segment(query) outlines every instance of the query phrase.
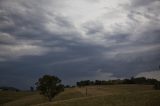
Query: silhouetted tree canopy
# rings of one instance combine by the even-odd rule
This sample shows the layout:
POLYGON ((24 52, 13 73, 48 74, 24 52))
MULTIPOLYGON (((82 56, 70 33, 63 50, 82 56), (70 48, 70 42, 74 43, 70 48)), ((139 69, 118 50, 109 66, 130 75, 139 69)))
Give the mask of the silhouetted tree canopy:
POLYGON ((36 81, 37 90, 39 90, 41 94, 42 94, 47 97, 49 101, 51 101, 53 97, 54 97, 58 94, 64 90, 64 87, 61 83, 61 81, 58 77, 49 75, 44 75, 41 79, 40 77, 37 83, 36 81))
POLYGON ((20 90, 14 87, 10 87, 5 86, 1 87, 0 88, 3 92, 4 91, 16 91, 16 92, 20 91, 20 90))
POLYGON ((154 84, 154 89, 159 90, 160 90, 160 82, 158 82, 154 84))
POLYGON ((34 91, 34 87, 31 86, 30 89, 31 93, 32 92, 34 91))
POLYGON ((121 84, 146 84, 153 85, 159 82, 160 81, 158 81, 155 79, 148 79, 144 77, 141 77, 137 78, 131 77, 130 79, 126 79, 120 80, 121 79, 113 80, 107 80, 109 81, 101 80, 96 80, 94 81, 86 80, 78 82, 77 83, 78 88, 79 87, 91 85, 106 85, 121 84))

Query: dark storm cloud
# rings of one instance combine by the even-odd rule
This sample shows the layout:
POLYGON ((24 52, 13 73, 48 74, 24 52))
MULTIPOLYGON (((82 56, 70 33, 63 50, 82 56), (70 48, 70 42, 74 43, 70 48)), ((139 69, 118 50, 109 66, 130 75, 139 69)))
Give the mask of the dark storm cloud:
MULTIPOLYGON (((52 13, 51 13, 46 10, 42 8, 41 8, 41 2, 36 2, 38 1, 34 0, 34 2, 28 2, 22 1, 19 3, 9 2, 9 0, 8 1, 8 3, 1 3, 1 12, 2 10, 1 17, 1 31, 8 33, 15 36, 25 38, 25 37, 31 39, 29 38, 41 39, 41 36, 43 39, 45 34, 45 37, 50 36, 48 30, 47 30, 45 25, 49 22, 55 21, 53 22, 58 26, 62 28, 68 28, 72 27, 72 24, 68 22, 65 18, 66 17, 60 17, 62 16, 52 13), (49 18, 50 16, 53 20, 50 20, 49 18), (10 7, 9 7, 10 5, 14 5, 10 7), (18 7, 13 7, 15 6, 17 6, 18 7), (12 9, 13 8, 13 11, 12 9)), ((58 33, 53 33, 53 35, 56 35, 58 33)), ((42 5, 42 6, 46 6, 44 5, 42 5)))
MULTIPOLYGON (((72 8, 78 1, 74 1, 72 6, 65 1, 37 0, 1 0, 0 3, 0 85, 8 85, 17 86, 21 88, 26 88, 33 85, 38 78, 44 74, 54 74, 60 77, 64 83, 72 84, 81 79, 89 79, 93 80, 98 79, 108 79, 123 78, 133 76, 145 71, 153 71, 159 64, 160 56, 159 58, 160 50, 160 25, 158 4, 154 4, 156 1, 135 0, 131 2, 131 5, 127 5, 127 11, 126 9, 126 5, 123 7, 114 7, 118 10, 112 9, 117 14, 109 14, 111 18, 107 15, 104 15, 107 11, 90 19, 83 17, 81 21, 78 14, 82 12, 87 16, 86 12, 72 8), (118 11, 122 8, 124 13, 118 11), (141 9, 143 7, 143 12, 141 9)), ((105 1, 97 2, 88 0, 88 2, 102 3, 105 1)), ((95 12, 95 14, 99 14, 101 11, 95 12)), ((87 12, 88 8, 85 7, 87 12)), ((81 2, 87 2, 82 0, 81 2)))
POLYGON ((129 40, 129 34, 127 33, 125 33, 117 31, 110 33, 105 31, 103 24, 98 22, 88 22, 84 24, 83 27, 87 35, 95 37, 93 36, 102 36, 103 39, 107 41, 107 40, 112 41, 113 39, 116 43, 125 42, 128 40, 129 40), (108 36, 103 36, 106 35, 108 36))
POLYGON ((134 7, 141 6, 146 6, 156 2, 157 3, 159 3, 160 1, 158 0, 132 0, 132 4, 134 7))
POLYGON ((83 26, 85 29, 87 34, 91 35, 91 36, 98 33, 103 33, 104 31, 104 27, 102 23, 94 22, 88 22, 83 25, 83 26))
MULTIPOLYGON (((76 34, 78 35, 78 33, 73 31, 71 32, 66 32, 68 31, 63 32, 63 28, 65 30, 74 29, 74 27, 66 18, 56 14, 52 14, 40 6, 42 1, 41 2, 33 1, 34 2, 28 1, 29 2, 15 0, 15 2, 12 2, 9 0, 6 1, 1 1, 1 5, 0 7, 2 12, 0 13, 1 15, 0 29, 1 33, 1 41, 2 45, 1 46, 1 50, 5 49, 7 46, 7 48, 6 52, 10 52, 10 49, 13 49, 13 52, 17 52, 21 52, 18 48, 32 51, 32 49, 39 49, 41 53, 41 51, 48 51, 47 45, 43 42, 47 42, 48 45, 52 45, 54 47, 49 49, 54 49, 56 51, 63 51, 64 47, 56 47, 51 43, 56 40, 58 43, 58 41, 63 42, 63 39, 72 39, 76 37, 71 38, 72 36, 76 34), (50 24, 55 24, 53 28, 54 29, 56 29, 56 31, 50 32, 45 25, 50 24), (9 44, 7 45, 3 45, 3 43, 7 43, 9 44), (15 43, 15 47, 11 44, 15 43), (25 48, 20 45, 23 45, 27 48, 25 48), (49 20, 51 16, 52 20, 49 20), (59 31, 61 27, 62 31, 59 31)), ((19 55, 26 55, 28 54, 23 53, 19 55)), ((14 57, 14 53, 13 53, 13 57, 14 57)))

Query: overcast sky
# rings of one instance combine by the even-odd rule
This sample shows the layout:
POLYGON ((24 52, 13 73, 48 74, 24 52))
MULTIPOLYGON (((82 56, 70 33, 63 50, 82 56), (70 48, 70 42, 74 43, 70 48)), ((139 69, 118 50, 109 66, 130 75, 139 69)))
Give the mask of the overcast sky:
POLYGON ((38 78, 45 74, 55 75, 61 78, 65 84, 74 84, 76 81, 88 79, 93 80, 97 79, 104 80, 122 78, 128 78, 132 76, 138 77, 143 76, 151 78, 155 78, 160 80, 160 71, 157 70, 160 63, 160 0, 0 0, 0 86, 13 86, 21 88, 28 88, 33 85, 38 78))

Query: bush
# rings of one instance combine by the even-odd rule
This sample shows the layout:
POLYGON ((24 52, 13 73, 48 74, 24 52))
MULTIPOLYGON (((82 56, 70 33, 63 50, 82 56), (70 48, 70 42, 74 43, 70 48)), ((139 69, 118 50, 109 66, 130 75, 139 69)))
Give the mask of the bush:
POLYGON ((159 90, 160 90, 160 82, 158 82, 154 84, 154 89, 159 90))

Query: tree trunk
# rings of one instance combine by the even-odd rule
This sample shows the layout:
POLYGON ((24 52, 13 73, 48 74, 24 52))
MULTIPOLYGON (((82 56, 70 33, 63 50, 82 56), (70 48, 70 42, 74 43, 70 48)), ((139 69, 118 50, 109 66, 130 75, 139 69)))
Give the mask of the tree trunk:
POLYGON ((53 101, 52 100, 52 97, 48 97, 49 102, 53 101))

